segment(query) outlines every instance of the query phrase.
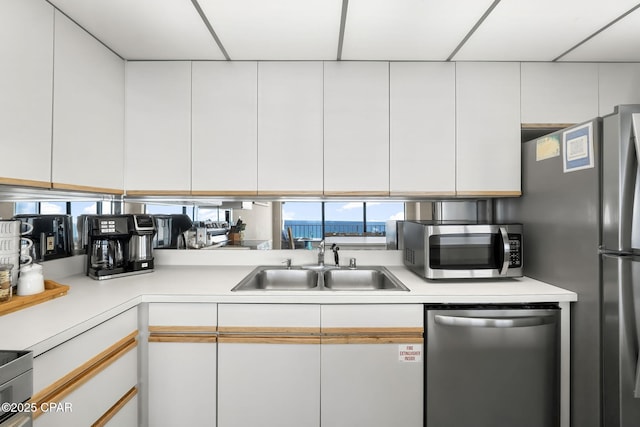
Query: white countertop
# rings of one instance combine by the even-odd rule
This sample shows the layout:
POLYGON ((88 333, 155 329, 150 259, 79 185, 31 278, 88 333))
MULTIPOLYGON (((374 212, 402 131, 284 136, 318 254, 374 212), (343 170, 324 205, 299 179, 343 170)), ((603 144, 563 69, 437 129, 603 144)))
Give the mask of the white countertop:
POLYGON ((0 349, 31 349, 37 355, 142 302, 200 302, 233 303, 364 304, 387 303, 499 303, 560 302, 577 301, 575 293, 529 278, 440 282, 424 280, 401 265, 387 265, 388 270, 407 286, 410 291, 253 291, 231 292, 232 288, 257 266, 251 265, 160 265, 151 273, 100 281, 93 280, 80 273, 55 279, 60 283, 71 286, 68 295, 0 317, 0 349))

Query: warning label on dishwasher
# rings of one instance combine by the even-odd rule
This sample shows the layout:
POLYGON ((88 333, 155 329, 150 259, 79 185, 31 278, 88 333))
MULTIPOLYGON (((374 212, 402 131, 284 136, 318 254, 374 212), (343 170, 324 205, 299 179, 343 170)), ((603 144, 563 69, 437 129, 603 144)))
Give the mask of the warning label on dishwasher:
POLYGON ((399 361, 404 362, 422 362, 422 345, 418 344, 402 344, 398 346, 399 352, 399 361))

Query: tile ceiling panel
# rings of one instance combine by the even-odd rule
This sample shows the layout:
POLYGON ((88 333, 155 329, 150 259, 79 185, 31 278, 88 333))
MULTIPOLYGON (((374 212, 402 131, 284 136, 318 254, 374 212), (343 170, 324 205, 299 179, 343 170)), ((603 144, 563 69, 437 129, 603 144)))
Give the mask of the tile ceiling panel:
POLYGON ((231 60, 336 60, 338 44, 342 4, 341 0, 199 0, 200 5, 222 43, 231 60))
POLYGON ((452 60, 549 61, 554 59, 627 11, 637 4, 637 0, 619 0, 613 1, 591 0, 520 0, 516 1, 502 0, 452 60))
POLYGON ((492 3, 492 0, 349 0, 342 55, 342 59, 354 60, 446 60, 492 3))
POLYGON ((605 62, 610 61, 633 62, 640 61, 640 8, 586 42, 560 59, 563 61, 592 61, 605 62))
POLYGON ((210 59, 224 59, 223 55, 190 0, 50 0, 51 3, 74 20, 110 48, 126 59, 139 60, 151 59, 164 60, 210 59))

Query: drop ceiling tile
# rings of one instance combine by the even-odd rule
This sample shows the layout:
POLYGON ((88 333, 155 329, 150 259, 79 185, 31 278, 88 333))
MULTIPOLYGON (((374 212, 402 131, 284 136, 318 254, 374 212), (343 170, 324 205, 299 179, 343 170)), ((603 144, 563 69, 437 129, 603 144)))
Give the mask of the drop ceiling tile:
POLYGON ((191 1, 183 0, 49 0, 52 4, 71 18, 125 59, 136 60, 178 60, 201 59, 225 59, 191 1))
POLYGON ((502 0, 453 59, 458 60, 535 61, 551 61, 630 9, 637 4, 637 0, 619 0, 613 1, 591 0, 524 0, 512 1, 502 0))
POLYGON ((560 59, 562 61, 591 61, 606 62, 610 61, 629 62, 633 62, 640 61, 640 10, 636 10, 583 44, 560 59))
POLYGON ((222 43, 231 59, 236 60, 331 60, 337 57, 342 0, 199 0, 200 5, 222 43))
POLYGON ((353 60, 446 60, 453 51, 492 3, 491 0, 349 0, 342 55, 342 59, 353 60))

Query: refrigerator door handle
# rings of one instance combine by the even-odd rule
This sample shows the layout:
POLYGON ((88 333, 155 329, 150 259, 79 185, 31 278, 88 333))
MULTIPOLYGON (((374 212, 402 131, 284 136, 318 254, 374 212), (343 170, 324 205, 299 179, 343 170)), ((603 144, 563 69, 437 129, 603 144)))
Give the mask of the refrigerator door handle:
POLYGON ((634 398, 640 398, 640 355, 639 355, 636 368, 636 374, 634 392, 634 398))
POLYGON ((540 326, 555 323, 556 319, 552 316, 539 316, 517 317, 470 317, 443 315, 434 315, 435 323, 448 326, 470 327, 489 328, 510 328, 523 327, 540 326))
POLYGON ((503 261, 502 266, 499 272, 500 275, 506 275, 509 266, 510 254, 510 243, 507 231, 505 227, 500 227, 499 230, 501 235, 503 246, 503 261))

